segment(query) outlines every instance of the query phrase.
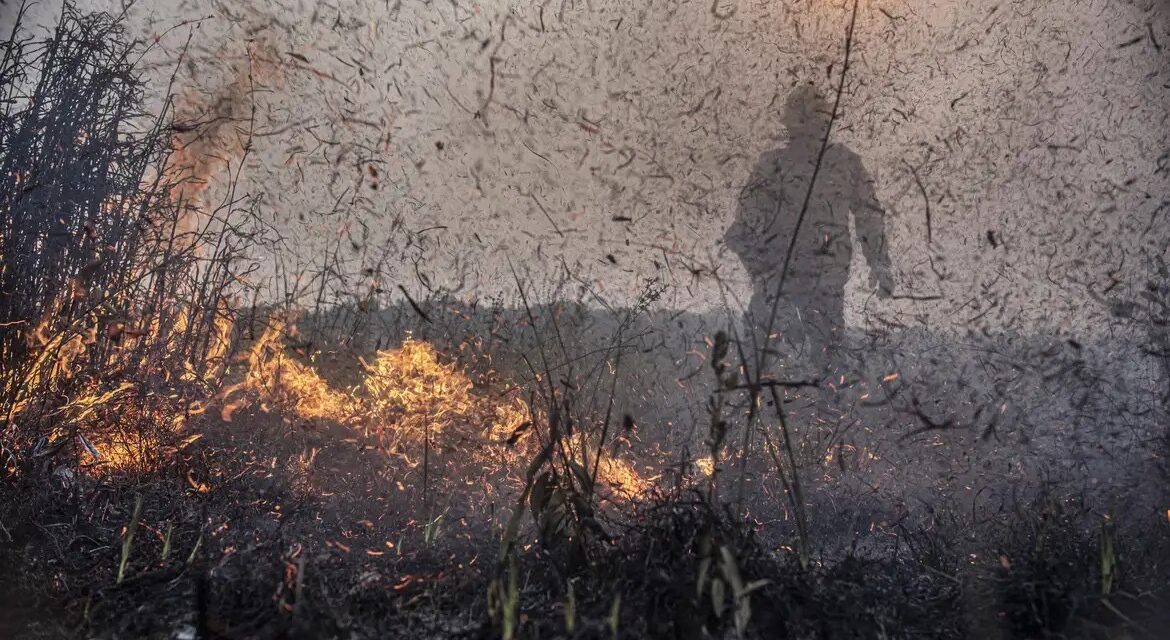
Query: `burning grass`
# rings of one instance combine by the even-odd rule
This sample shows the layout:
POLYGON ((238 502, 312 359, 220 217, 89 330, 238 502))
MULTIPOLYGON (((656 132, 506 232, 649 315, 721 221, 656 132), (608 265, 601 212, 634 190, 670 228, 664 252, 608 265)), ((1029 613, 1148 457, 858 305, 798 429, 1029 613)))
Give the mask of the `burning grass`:
MULTIPOLYGON (((783 522, 760 523, 756 505, 719 494, 743 491, 743 475, 718 484, 748 452, 734 449, 735 407, 743 389, 726 332, 713 341, 710 455, 687 461, 675 486, 614 452, 636 437, 631 415, 618 432, 612 402, 621 350, 603 349, 586 381, 549 361, 533 310, 524 305, 545 369, 526 391, 414 337, 361 359, 361 379, 349 387, 337 386, 285 316, 275 316, 241 357, 236 305, 249 241, 230 212, 200 209, 212 163, 193 146, 168 157, 176 139, 159 120, 147 138, 118 137, 120 120, 71 116, 133 112, 141 87, 107 77, 134 77, 117 21, 66 11, 55 40, 31 58, 50 95, 6 96, 0 167, 0 363, 0 456, 0 558, 15 576, 0 588, 42 593, 66 612, 36 610, 37 617, 70 622, 56 637, 525 637, 816 638, 957 637, 980 633, 972 618, 1005 637, 1061 637, 1083 627, 1104 638, 1117 629, 1140 637, 1152 601, 1166 586, 1165 529, 1083 526, 1097 515, 1028 504, 998 529, 951 505, 927 505, 925 519, 873 517, 847 548, 819 540, 800 516, 849 496, 836 492, 819 504, 803 500, 787 423, 761 429, 783 488, 783 522), (20 110, 16 105, 59 104, 61 110, 20 110), (608 407, 582 406, 610 390, 608 407), (60 218, 38 215, 50 204, 60 218)), ((208 138, 218 150, 246 150, 221 121, 208 138)), ((242 74, 214 114, 230 117, 241 112, 242 74)), ((851 517, 879 500, 874 491, 832 513, 851 517)), ((565 363, 581 362, 564 347, 555 312, 551 321, 565 363)), ((0 65, 0 80, 14 80, 19 64, 0 65)), ((5 60, 25 60, 18 42, 8 47, 5 60)))
MULTIPOLYGON (((388 456, 399 457, 416 467, 430 451, 456 453, 482 467, 488 463, 497 470, 511 471, 535 451, 533 425, 548 420, 520 396, 521 388, 488 378, 476 380, 456 362, 444 357, 430 343, 407 337, 399 347, 377 351, 370 360, 360 359, 363 380, 352 388, 339 388, 329 383, 317 370, 286 345, 298 335, 295 324, 275 315, 245 355, 246 370, 240 381, 227 387, 221 396, 221 417, 229 423, 238 412, 252 404, 283 417, 314 423, 328 422, 342 425, 372 442, 388 456)), ((565 449, 579 465, 599 464, 598 478, 619 497, 642 495, 650 485, 629 462, 612 456, 598 456, 585 440, 569 440, 565 449)))
POLYGON ((11 475, 47 469, 66 479, 85 473, 154 470, 189 438, 190 419, 203 413, 217 390, 231 343, 235 313, 233 300, 248 264, 244 254, 257 237, 251 234, 247 210, 233 203, 192 216, 193 206, 183 195, 184 172, 173 160, 166 108, 159 117, 142 111, 144 84, 133 64, 142 51, 126 37, 119 20, 104 14, 82 14, 67 4, 53 38, 37 42, 24 37, 17 25, 4 50, 4 126, 0 128, 0 359, 0 453, 3 471, 11 475))
POLYGON ((290 356, 285 344, 286 323, 275 316, 247 353, 247 369, 243 380, 226 388, 222 394, 222 418, 230 423, 235 412, 253 401, 258 401, 264 410, 278 410, 305 420, 331 420, 343 422, 355 415, 351 412, 350 394, 334 389, 311 367, 290 356))
MULTIPOLYGON (((366 376, 361 387, 361 395, 370 422, 377 425, 384 438, 389 437, 392 449, 394 439, 429 433, 440 439, 447 438, 471 439, 475 444, 501 444, 506 442, 534 417, 525 402, 518 397, 519 389, 514 388, 490 397, 487 390, 476 390, 471 378, 453 363, 444 363, 434 348, 429 343, 407 338, 399 348, 378 352, 371 363, 362 363, 366 376), (451 433, 461 425, 479 425, 476 433, 451 433)), ((524 434, 520 434, 511 444, 521 444, 524 434)))
POLYGON ((27 338, 24 361, 4 370, 0 385, 6 405, 7 426, 3 448, 27 461, 75 460, 75 467, 53 465, 62 473, 146 472, 154 469, 188 437, 189 420, 205 411, 214 394, 230 346, 233 314, 225 307, 216 315, 201 347, 184 348, 194 333, 187 310, 178 304, 172 312, 111 322, 97 312, 85 315, 70 326, 54 328, 52 319, 42 320, 27 338))

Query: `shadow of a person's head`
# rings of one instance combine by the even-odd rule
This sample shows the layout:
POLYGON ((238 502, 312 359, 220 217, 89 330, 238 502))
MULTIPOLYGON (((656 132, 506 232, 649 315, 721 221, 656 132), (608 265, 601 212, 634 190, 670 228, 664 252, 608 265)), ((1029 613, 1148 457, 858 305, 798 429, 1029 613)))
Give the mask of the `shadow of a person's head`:
POLYGON ((759 159, 741 193, 737 216, 724 235, 727 247, 738 257, 748 272, 756 288, 775 275, 784 254, 780 249, 787 241, 779 221, 800 206, 790 185, 785 185, 784 175, 791 177, 799 175, 805 165, 811 167, 816 147, 829 124, 831 107, 822 95, 811 84, 800 84, 787 97, 781 119, 787 138, 785 147, 766 152, 759 159))
POLYGON ((790 93, 786 101, 782 122, 786 129, 789 140, 804 139, 819 139, 823 137, 832 117, 832 107, 821 93, 812 84, 800 84, 790 93))

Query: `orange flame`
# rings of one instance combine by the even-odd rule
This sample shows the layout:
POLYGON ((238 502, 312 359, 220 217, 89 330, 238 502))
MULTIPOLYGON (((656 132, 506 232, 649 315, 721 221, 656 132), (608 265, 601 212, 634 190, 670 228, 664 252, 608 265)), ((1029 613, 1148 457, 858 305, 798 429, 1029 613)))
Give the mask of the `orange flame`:
MULTIPOLYGON (((535 418, 532 409, 516 394, 492 395, 478 387, 455 362, 446 362, 431 344, 408 337, 399 348, 379 351, 372 362, 362 362, 365 379, 351 391, 333 388, 316 371, 288 354, 283 338, 289 324, 275 317, 250 350, 245 378, 223 394, 223 419, 230 421, 236 411, 256 400, 265 411, 286 412, 306 420, 327 420, 357 428, 378 439, 386 451, 397 451, 404 445, 418 445, 426 438, 438 449, 466 446, 473 458, 513 463, 519 455, 532 452, 524 425, 535 418), (507 441, 515 450, 505 454, 499 446, 507 441)), ((628 462, 612 456, 603 456, 597 478, 622 498, 642 495, 650 485, 628 462)), ((577 464, 595 461, 588 447, 573 454, 577 464)))
POLYGON ((188 388, 206 387, 218 377, 230 346, 233 323, 225 303, 212 320, 209 339, 202 349, 186 349, 187 357, 175 358, 192 322, 186 304, 176 304, 167 310, 173 320, 166 323, 158 311, 148 319, 128 317, 118 320, 88 316, 71 326, 53 327, 54 317, 62 303, 53 304, 44 318, 26 334, 29 361, 18 371, 6 371, 0 378, 0 388, 12 402, 7 410, 24 421, 49 420, 53 425, 46 438, 50 447, 64 446, 74 439, 86 471, 145 471, 164 458, 167 435, 184 431, 189 418, 203 411, 198 399, 179 392, 175 384, 182 382, 188 388), (95 350, 100 326, 108 339, 105 349, 95 350), (60 398, 49 403, 45 398, 60 398))
POLYGON ((224 390, 222 396, 224 400, 223 418, 230 421, 234 412, 250 401, 245 394, 232 401, 232 395, 250 392, 259 398, 263 408, 271 407, 293 413, 302 419, 311 420, 323 419, 344 422, 353 416, 349 395, 335 390, 311 368, 288 356, 284 341, 286 323, 282 320, 274 318, 261 336, 253 345, 248 355, 248 368, 243 381, 224 390))

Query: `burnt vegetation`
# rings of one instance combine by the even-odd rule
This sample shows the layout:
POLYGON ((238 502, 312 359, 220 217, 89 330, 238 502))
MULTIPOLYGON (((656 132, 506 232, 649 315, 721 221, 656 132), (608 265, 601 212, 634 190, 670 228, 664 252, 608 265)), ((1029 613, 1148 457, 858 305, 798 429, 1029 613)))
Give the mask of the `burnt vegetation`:
MULTIPOLYGON (((1170 276, 1159 260, 1135 299, 1114 301, 1115 319, 1143 336, 1142 349, 1162 365, 1159 396, 1135 409, 1106 395, 1113 386, 1085 366, 1079 342, 1002 345, 981 364, 996 394, 927 400, 906 377, 931 374, 940 363, 896 353, 867 387, 863 369, 825 379, 772 374, 779 347, 745 333, 731 317, 703 318, 697 367, 641 371, 636 363, 685 331, 681 320, 648 321, 664 285, 652 278, 630 308, 612 307, 566 266, 546 281, 513 267, 519 306, 465 302, 423 277, 394 304, 379 290, 333 302, 336 256, 316 273, 284 274, 280 303, 263 303, 251 276, 262 249, 278 242, 250 199, 234 190, 254 133, 246 73, 239 78, 244 107, 179 117, 169 96, 157 113, 147 110, 137 63, 146 45, 128 39, 118 16, 82 13, 68 5, 50 38, 34 39, 15 27, 0 62, 0 508, 0 636, 26 638, 681 638, 1153 638, 1165 629, 1170 547, 1164 466, 1133 468, 1132 503, 1104 505, 1096 480, 1113 469, 1092 462, 989 455, 972 443, 1006 440, 1026 450, 1025 428, 1050 417, 1006 409, 1025 379, 1080 388, 1077 418, 1106 423, 1095 443, 1106 458, 1134 414, 1164 426, 1170 403, 1170 276), (687 388, 702 396, 701 410, 688 415, 686 446, 665 447, 648 404, 623 400, 655 385, 687 388), (937 487, 909 453, 918 446, 952 458, 941 474, 967 490, 937 487), (196 153, 208 138, 239 150, 239 158, 212 163, 196 153), (904 418, 889 448, 864 435, 904 418), (222 200, 208 204, 212 173, 227 177, 222 200), (1013 482, 983 491, 983 477, 1008 474, 1013 482)), ((494 57, 491 80, 475 118, 498 117, 494 57)), ((853 32, 850 24, 831 119, 845 90, 853 32)), ((1123 442, 1164 460, 1167 433, 1157 445, 1138 435, 1123 442)), ((426 228, 406 243, 404 265, 425 240, 426 228)), ((927 187, 910 167, 926 205, 928 243, 932 232, 927 187)), ((721 20, 735 15, 716 2, 710 11, 721 20)), ((1005 241, 989 229, 985 237, 993 249, 1005 241)))

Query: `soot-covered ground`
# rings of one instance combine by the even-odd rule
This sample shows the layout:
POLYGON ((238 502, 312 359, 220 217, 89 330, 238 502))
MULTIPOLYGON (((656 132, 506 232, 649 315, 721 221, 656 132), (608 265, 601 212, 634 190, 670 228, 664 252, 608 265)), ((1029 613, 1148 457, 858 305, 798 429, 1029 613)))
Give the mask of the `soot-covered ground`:
MULTIPOLYGON (((1090 482, 1071 482, 1079 473, 1109 473, 1103 462, 1062 464, 1067 450, 1023 447, 1013 414, 1042 416, 1043 402, 1002 414, 999 439, 1013 438, 1015 458, 997 461, 997 449, 971 449, 963 474, 938 461, 987 438, 970 424, 928 431, 939 440, 904 438, 921 428, 921 416, 907 414, 879 433, 843 435, 835 448, 815 440, 808 450, 838 455, 794 461, 805 481, 811 545, 803 563, 793 510, 764 445, 741 468, 737 454, 720 459, 714 488, 695 455, 683 456, 662 425, 635 419, 633 429, 605 453, 629 461, 640 482, 599 481, 585 528, 553 524, 526 489, 526 469, 541 453, 537 442, 487 437, 479 424, 433 433, 433 440, 387 439, 381 428, 354 412, 323 416, 305 403, 311 390, 274 381, 270 390, 244 390, 250 399, 207 410, 156 470, 73 474, 61 467, 6 487, 1 504, 5 633, 15 637, 189 638, 368 637, 702 637, 901 638, 1157 637, 1163 620, 1170 540, 1164 512, 1150 512, 1162 482, 1157 463, 1090 482), (500 546, 519 504, 520 525, 513 549, 500 546), (514 617, 505 624, 500 592, 515 594, 514 617), (748 478, 746 508, 735 501, 739 477, 748 478), (861 451, 879 451, 867 465, 861 451)), ((359 387, 372 354, 335 350, 317 355, 310 366, 335 390, 359 387)), ((482 358, 442 356, 472 371, 475 397, 496 397, 508 391, 508 358, 502 347, 487 378, 482 358)), ((868 407, 860 395, 835 390, 832 414, 873 421, 900 414, 895 401, 868 407)), ((298 333, 270 349, 305 364, 313 341, 298 333)), ((824 390, 795 389, 792 404, 822 400, 824 390)), ((241 379, 258 364, 241 356, 231 377, 241 379)), ((916 371, 904 368, 908 404, 916 371)), ((465 335, 447 338, 453 354, 465 335)), ((874 388, 898 391, 891 379, 874 388)))

